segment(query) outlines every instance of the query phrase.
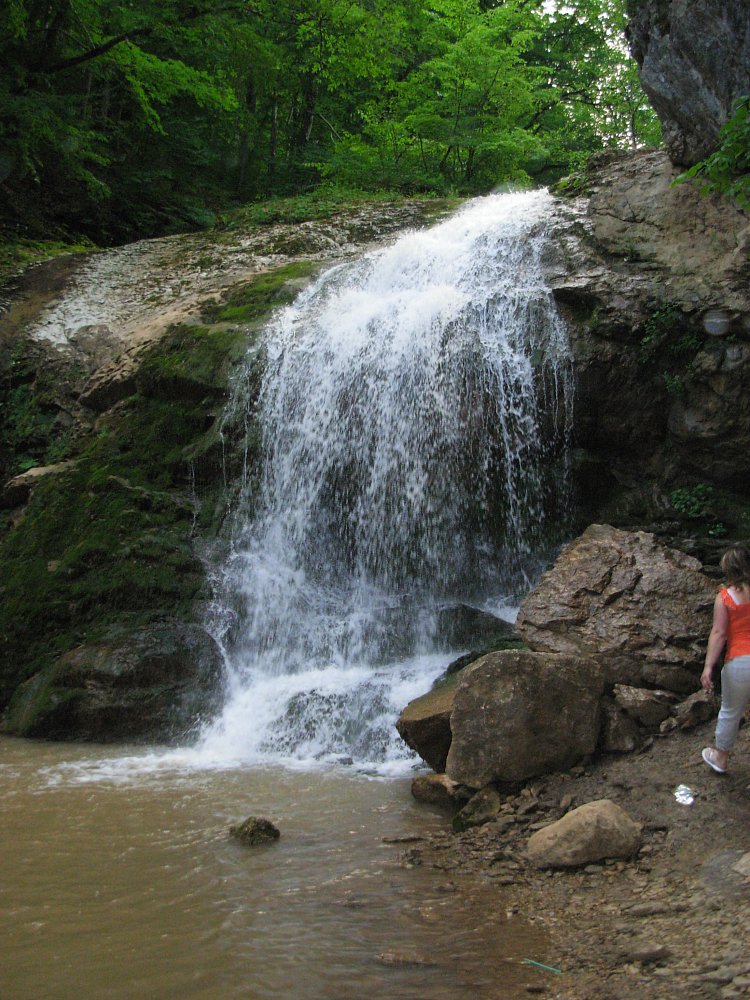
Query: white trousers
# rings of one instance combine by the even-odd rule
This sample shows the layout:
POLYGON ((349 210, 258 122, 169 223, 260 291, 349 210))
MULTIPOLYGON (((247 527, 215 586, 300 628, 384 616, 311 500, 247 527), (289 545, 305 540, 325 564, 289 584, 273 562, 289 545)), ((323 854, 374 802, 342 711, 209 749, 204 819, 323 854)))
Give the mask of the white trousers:
POLYGON ((715 744, 718 750, 729 751, 733 749, 745 707, 750 700, 750 655, 744 655, 725 662, 721 674, 721 707, 716 725, 715 744))

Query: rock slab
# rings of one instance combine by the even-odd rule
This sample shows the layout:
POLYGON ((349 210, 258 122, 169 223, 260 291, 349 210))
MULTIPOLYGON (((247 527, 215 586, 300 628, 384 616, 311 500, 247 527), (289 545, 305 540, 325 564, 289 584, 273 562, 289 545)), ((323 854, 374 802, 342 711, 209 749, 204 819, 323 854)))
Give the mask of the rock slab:
POLYGON ((477 790, 493 782, 516 782, 551 771, 567 768, 595 749, 599 735, 600 717, 600 698, 603 688, 603 672, 598 663, 587 657, 555 655, 519 650, 508 650, 489 654, 463 671, 456 689, 450 720, 452 739, 445 769, 448 777, 477 790))
POLYGON ((662 123, 665 143, 674 163, 684 165, 691 165, 704 158, 716 148, 720 129, 732 112, 735 99, 750 92, 750 7, 745 0, 641 0, 633 9, 628 31, 632 53, 638 64, 641 83, 662 123))
POLYGON ((406 744, 420 755, 424 761, 438 773, 445 772, 446 762, 451 742, 450 718, 453 707, 453 702, 459 676, 454 674, 428 693, 413 700, 405 707, 396 723, 396 728, 406 744))
POLYGON ((527 856, 533 865, 540 868, 553 867, 576 867, 596 862, 608 858, 626 858, 631 856, 639 849, 641 842, 641 827, 620 807, 608 798, 587 803, 571 811, 559 820, 536 832, 530 837, 527 847, 527 856))

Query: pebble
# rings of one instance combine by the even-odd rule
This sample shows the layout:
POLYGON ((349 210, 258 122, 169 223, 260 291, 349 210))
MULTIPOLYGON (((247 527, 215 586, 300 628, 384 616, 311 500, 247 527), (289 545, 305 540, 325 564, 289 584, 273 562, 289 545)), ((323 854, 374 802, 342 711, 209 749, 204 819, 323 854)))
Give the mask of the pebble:
POLYGON ((627 913, 635 917, 645 917, 668 913, 670 909, 669 903, 657 902, 645 902, 636 904, 628 909, 627 913))
POLYGON ((701 976, 701 980, 704 982, 724 984, 730 983, 738 974, 737 969, 725 968, 719 968, 711 972, 706 973, 701 976))
POLYGON ((631 943, 621 951, 621 956, 625 961, 646 963, 665 960, 671 956, 672 952, 666 945, 645 941, 631 943))

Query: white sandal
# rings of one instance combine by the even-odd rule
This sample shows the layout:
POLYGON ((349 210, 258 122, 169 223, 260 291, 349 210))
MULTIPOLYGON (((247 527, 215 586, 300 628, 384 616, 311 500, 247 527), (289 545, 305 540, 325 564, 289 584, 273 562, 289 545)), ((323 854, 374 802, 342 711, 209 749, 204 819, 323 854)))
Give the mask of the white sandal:
POLYGON ((702 758, 706 764, 707 764, 716 772, 722 774, 727 773, 727 769, 719 766, 716 762, 716 750, 710 747, 707 747, 702 750, 702 758))

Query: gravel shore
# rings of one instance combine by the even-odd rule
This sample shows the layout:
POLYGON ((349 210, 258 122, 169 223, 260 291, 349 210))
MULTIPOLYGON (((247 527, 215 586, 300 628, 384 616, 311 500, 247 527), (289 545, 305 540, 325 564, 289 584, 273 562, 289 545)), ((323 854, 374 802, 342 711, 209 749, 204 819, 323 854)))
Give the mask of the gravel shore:
POLYGON ((713 722, 693 730, 656 737, 639 753, 620 757, 611 756, 527 784, 507 795, 497 820, 456 835, 449 828, 404 852, 402 863, 428 865, 447 873, 469 873, 494 883, 520 919, 543 925, 550 938, 556 972, 539 966, 529 970, 528 993, 564 1000, 654 1000, 750 997, 750 726, 742 729, 728 775, 715 774, 701 761, 701 748, 713 742, 713 722), (528 835, 574 807, 604 797, 613 800, 643 825, 643 845, 635 858, 590 865, 582 869, 558 871, 536 870, 524 859, 528 835))

